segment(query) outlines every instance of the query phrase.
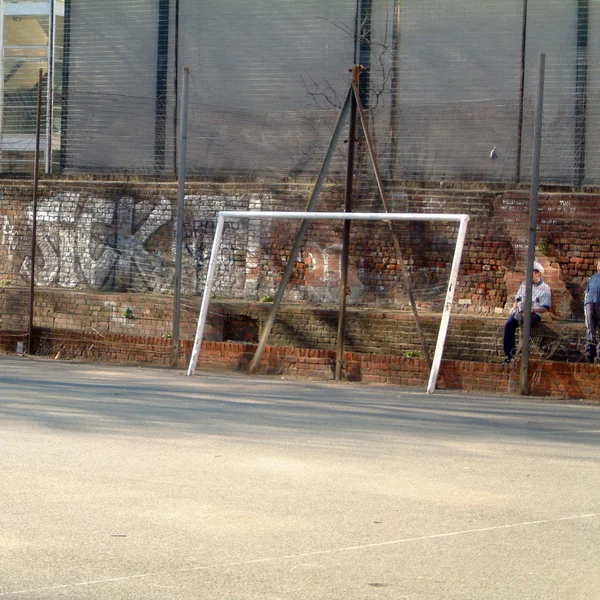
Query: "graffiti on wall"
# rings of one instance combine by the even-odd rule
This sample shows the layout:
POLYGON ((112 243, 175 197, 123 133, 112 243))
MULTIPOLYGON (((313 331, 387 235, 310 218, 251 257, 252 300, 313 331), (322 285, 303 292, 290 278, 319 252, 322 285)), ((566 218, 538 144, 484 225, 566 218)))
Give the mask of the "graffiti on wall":
MULTIPOLYGON (((51 197, 43 197, 38 201, 35 276, 37 285, 75 288, 164 292, 173 290, 177 236, 174 203, 163 197, 139 201, 127 196, 109 198, 70 192, 63 192, 51 197)), ((202 292, 213 240, 216 214, 221 209, 261 210, 263 195, 237 196, 218 196, 192 195, 185 198, 182 289, 185 294, 202 292)), ((219 256, 216 291, 241 296, 256 294, 258 282, 257 269, 262 222, 245 221, 228 223, 219 256)), ((0 223, 3 255, 7 272, 18 273, 23 282, 28 281, 31 273, 31 233, 33 225, 33 208, 31 203, 24 212, 25 229, 5 215, 0 223)))
MULTIPOLYGON (((266 197, 260 193, 240 196, 222 196, 192 195, 186 196, 186 214, 184 219, 182 293, 203 293, 215 231, 217 211, 226 209, 247 210, 261 210, 266 197)), ((244 220, 230 220, 225 223, 223 237, 218 257, 212 293, 216 295, 224 295, 241 298, 256 298, 260 284, 258 267, 261 233, 264 221, 242 219, 244 220)), ((172 250, 175 256, 175 237, 172 250)), ((273 197, 267 196, 267 202, 271 202, 273 197)))
MULTIPOLYGON (((36 283, 43 285, 76 288, 158 290, 165 278, 165 269, 168 263, 158 251, 149 249, 149 243, 153 235, 172 221, 173 209, 169 200, 162 198, 155 202, 142 201, 136 204, 130 196, 116 199, 83 197, 77 193, 62 193, 50 198, 42 198, 38 203, 37 232, 36 283)), ((28 253, 24 247, 18 253, 19 243, 15 227, 5 222, 3 229, 3 239, 10 249, 9 260, 17 260, 28 253)), ((31 271, 31 260, 27 255, 17 269, 23 278, 28 279, 31 271)), ((33 224, 33 209, 30 204, 25 213, 26 226, 31 231, 33 224)))
POLYGON ((6 253, 7 262, 12 262, 18 249, 17 234, 16 228, 10 221, 6 214, 3 219, 2 228, 2 247, 6 253))
MULTIPOLYGON (((35 276, 37 285, 112 291, 130 291, 171 292, 174 284, 176 248, 175 202, 164 197, 136 200, 130 196, 112 197, 92 196, 75 192, 63 192, 39 199, 37 215, 37 247, 35 276)), ((225 223, 223 239, 219 252, 212 295, 252 300, 276 290, 286 264, 273 262, 270 233, 273 222, 259 219, 233 219, 225 223)), ((245 195, 189 195, 185 197, 183 232, 181 289, 184 294, 203 294, 215 230, 216 216, 219 210, 259 210, 273 203, 273 198, 258 194, 245 195)), ((288 298, 301 301, 337 302, 339 298, 341 247, 339 243, 322 243, 308 238, 299 258, 304 265, 302 285, 291 285, 286 292, 288 298)), ((19 274, 23 283, 28 282, 31 271, 31 232, 33 224, 32 204, 24 212, 25 227, 14 222, 5 214, 1 223, 2 251, 10 273, 19 274)), ((348 282, 350 300, 359 300, 365 289, 369 274, 359 265, 350 265, 348 282)))

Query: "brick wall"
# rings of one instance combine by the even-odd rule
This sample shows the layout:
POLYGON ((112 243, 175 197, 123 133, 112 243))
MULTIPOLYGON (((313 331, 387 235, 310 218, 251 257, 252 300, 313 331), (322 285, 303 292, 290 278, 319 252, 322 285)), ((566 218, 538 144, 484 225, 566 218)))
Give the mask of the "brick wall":
MULTIPOLYGON (((105 294, 44 288, 36 290, 35 299, 34 326, 49 331, 70 331, 73 336, 85 336, 89 334, 132 336, 136 338, 155 337, 169 338, 172 332, 172 297, 167 295, 141 294, 105 294)), ((346 348, 357 352, 423 356, 412 314, 396 311, 349 309, 347 313, 346 348)), ((269 345, 321 349, 336 349, 337 339, 338 309, 290 305, 281 307, 269 339, 269 345)), ((210 302, 204 336, 206 340, 257 343, 271 308, 271 303, 223 302, 210 302)), ((468 360, 496 360, 500 353, 501 319, 487 318, 474 318, 464 315, 456 315, 452 322, 446 353, 447 357, 468 360)), ((0 330, 17 334, 27 332, 29 316, 29 289, 5 287, 0 289, 0 330)), ((201 299, 195 298, 184 301, 181 311, 180 333, 181 339, 194 339, 201 299)), ((440 316, 429 314, 421 317, 422 328, 431 353, 435 347, 440 316)))
MULTIPOLYGON (((529 372, 529 393, 534 396, 546 396, 597 401, 600 397, 600 376, 597 366, 583 363, 558 363, 546 361, 531 360, 529 372)), ((441 390, 462 390, 479 392, 520 394, 520 366, 517 361, 510 367, 495 363, 444 360, 441 365, 437 386, 441 390)), ((355 382, 387 384, 427 388, 429 372, 424 359, 347 352, 344 357, 348 379, 355 382)), ((266 347, 260 369, 265 373, 323 380, 333 379, 335 355, 334 351, 266 347)), ((202 367, 221 367, 233 370, 245 370, 253 355, 255 346, 241 344, 208 342, 203 345, 199 367, 201 372, 202 367)))
MULTIPOLYGON (((172 331, 173 298, 169 295, 145 294, 107 294, 57 289, 39 288, 35 294, 34 326, 48 331, 69 331, 71 336, 86 338, 89 334, 127 336, 132 339, 163 338, 169 342, 172 331)), ((412 313, 395 310, 366 309, 354 307, 347 310, 345 346, 348 351, 372 354, 422 357, 423 353, 412 313)), ((269 341, 270 345, 326 350, 335 350, 337 342, 338 309, 299 305, 285 305, 280 308, 269 341)), ((502 356, 502 330, 505 318, 455 313, 451 321, 444 354, 446 359, 495 362, 502 356)), ((271 303, 236 301, 212 301, 209 307, 204 339, 217 342, 228 341, 257 343, 271 309, 271 303)), ((582 322, 550 321, 534 326, 532 336, 532 355, 572 362, 581 360, 585 337, 585 328, 582 322)), ((0 286, 0 332, 17 336, 27 332, 29 320, 29 289, 0 286)), ((195 337, 200 303, 200 297, 184 299, 180 313, 180 338, 190 340, 195 337)), ((426 313, 420 316, 421 325, 431 356, 435 349, 441 315, 426 313)), ((8 350, 15 351, 14 344, 8 350)))
MULTIPOLYGON (((55 180, 40 184, 34 324, 36 351, 46 355, 155 364, 169 364, 177 191, 173 183, 55 180)), ((501 331, 505 315, 525 271, 529 194, 527 190, 427 189, 416 187, 389 191, 394 211, 467 213, 471 218, 458 282, 440 383, 453 389, 504 389, 517 375, 496 364, 501 352, 501 331)), ((600 253, 596 216, 600 194, 548 191, 540 194, 537 257, 546 269, 545 278, 553 289, 553 315, 568 320, 545 323, 533 331, 533 355, 567 362, 536 363, 536 393, 594 396, 594 368, 580 363, 584 331, 582 312, 583 291, 600 253)), ((352 224, 346 357, 350 380, 424 385, 427 375, 420 357, 421 350, 402 284, 392 238, 385 228, 371 224, 352 224)), ((257 302, 274 294, 295 235, 289 222, 254 222, 229 225, 218 266, 219 274, 205 334, 207 364, 244 369, 256 343, 271 304, 257 302)), ((265 371, 330 378, 336 341, 341 223, 312 223, 266 353, 265 371)), ((183 294, 181 320, 182 364, 186 362, 194 333, 218 209, 304 210, 313 187, 311 182, 256 182, 200 183, 188 183, 184 219, 183 294)), ((17 341, 27 341, 31 239, 31 186, 22 182, 0 182, 0 348, 14 352, 17 341)), ((429 346, 433 352, 456 231, 456 226, 415 223, 394 226, 400 240, 429 346)), ((330 182, 324 190, 317 210, 341 210, 344 186, 330 182)), ((380 210, 375 199, 358 210, 380 210)))
MULTIPOLYGON (((173 297, 166 295, 142 294, 127 293, 121 294, 106 294, 67 290, 43 288, 36 288, 35 294, 34 326, 51 330, 69 330, 75 333, 91 333, 133 335, 137 337, 156 336, 170 336, 172 329, 173 297)), ((11 331, 24 331, 28 330, 30 296, 27 288, 0 287, 0 330, 11 331)), ((181 336, 191 338, 195 333, 199 301, 195 298, 193 304, 182 307, 181 336)), ((213 335, 211 327, 216 327, 218 331, 215 335, 220 336, 223 326, 216 312, 212 317, 206 334, 213 335)))
MULTIPOLYGON (((73 358, 165 366, 170 363, 170 340, 162 338, 140 338, 132 336, 88 334, 85 338, 73 336, 73 332, 50 331, 38 329, 34 341, 35 345, 48 356, 59 358, 73 358)), ((580 363, 561 363, 531 360, 530 364, 529 395, 597 401, 600 397, 600 376, 597 366, 580 363)), ((519 394, 521 389, 519 362, 509 367, 496 363, 444 360, 441 365, 437 386, 438 390, 462 390, 483 393, 502 393, 519 394)), ((430 375, 424 359, 347 352, 344 357, 348 381, 375 384, 388 384, 426 389, 430 375)), ((267 346, 260 367, 260 373, 324 381, 333 379, 335 359, 335 351, 300 348, 267 346)), ((203 342, 196 376, 202 376, 203 369, 234 371, 246 371, 256 346, 241 342, 203 342)), ((181 343, 180 367, 186 366, 191 354, 192 342, 188 340, 181 343)), ((0 334, 0 349, 7 341, 12 345, 17 338, 0 334)))
MULTIPOLYGON (((40 182, 36 283, 42 287, 111 292, 173 292, 177 190, 173 183, 58 180, 40 182)), ((457 312, 495 315, 505 310, 525 273, 529 194, 527 190, 449 189, 402 188, 389 190, 393 211, 467 213, 471 218, 456 292, 457 312)), ((561 317, 582 319, 582 294, 596 258, 600 257, 600 239, 596 235, 595 216, 600 194, 547 192, 540 194, 537 257, 546 269, 546 278, 554 290, 554 313, 561 317)), ((187 185, 184 218, 183 294, 190 297, 202 291, 214 232, 214 221, 217 210, 304 210, 312 189, 312 182, 191 182, 187 185)), ((241 222, 227 226, 214 292, 218 297, 255 300, 274 294, 286 263, 298 224, 275 222, 241 222)), ((352 224, 348 302, 350 306, 408 308, 391 234, 382 224, 352 224)), ((457 227, 419 222, 394 226, 402 247, 417 304, 424 310, 441 311, 457 227)), ((339 300, 339 268, 341 223, 313 222, 295 267, 286 300, 335 306, 339 300)), ((3 233, 0 248, 0 285, 27 286, 31 265, 31 184, 4 181, 0 183, 0 225, 3 233)), ((342 210, 343 185, 331 182, 323 189, 317 210, 342 210)), ((381 210, 378 199, 361 200, 358 210, 381 210)))

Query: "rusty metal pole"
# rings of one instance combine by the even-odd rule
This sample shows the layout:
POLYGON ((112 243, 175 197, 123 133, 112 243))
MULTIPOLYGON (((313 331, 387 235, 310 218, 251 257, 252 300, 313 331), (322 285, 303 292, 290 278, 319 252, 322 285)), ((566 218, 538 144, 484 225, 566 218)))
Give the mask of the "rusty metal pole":
MULTIPOLYGON (((341 272, 340 283, 340 301, 338 325, 335 378, 341 381, 344 365, 344 348, 345 326, 346 300, 349 293, 348 286, 348 272, 350 229, 350 220, 345 220, 343 227, 342 252, 340 268, 341 272)), ((357 111, 357 102, 355 94, 351 94, 351 98, 346 179, 344 206, 344 212, 352 212, 353 176, 354 171, 355 155, 357 111)), ((352 86, 357 86, 360 72, 360 65, 354 65, 352 71, 352 86)))
POLYGON ((38 82, 37 108, 36 129, 36 136, 34 160, 33 191, 32 216, 32 235, 31 258, 30 287, 30 296, 29 319, 28 334, 27 353, 32 355, 33 346, 32 342, 33 332, 34 303, 35 285, 35 271, 36 249, 37 227, 37 205, 39 173, 40 137, 41 133, 41 117, 42 99, 43 69, 39 69, 38 82))

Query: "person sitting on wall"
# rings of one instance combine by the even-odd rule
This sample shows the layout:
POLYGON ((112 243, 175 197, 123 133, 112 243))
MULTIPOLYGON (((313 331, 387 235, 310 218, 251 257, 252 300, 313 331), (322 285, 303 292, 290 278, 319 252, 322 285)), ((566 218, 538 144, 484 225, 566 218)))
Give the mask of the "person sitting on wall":
POLYGON ((600 327, 600 260, 596 264, 597 269, 597 273, 591 276, 586 289, 584 304, 585 321, 587 333, 585 351, 586 360, 591 363, 595 361, 600 364, 600 340, 596 346, 596 332, 600 327))
MULTIPOLYGON (((503 364, 509 364, 514 357, 516 352, 516 330, 522 323, 524 319, 523 311, 525 302, 524 301, 526 290, 526 283, 524 280, 520 286, 515 298, 510 315, 504 326, 503 341, 504 357, 503 364)), ((542 314, 549 311, 551 306, 551 290, 548 284, 543 281, 544 268, 538 262, 534 262, 533 267, 532 304, 531 323, 540 322, 542 314)))

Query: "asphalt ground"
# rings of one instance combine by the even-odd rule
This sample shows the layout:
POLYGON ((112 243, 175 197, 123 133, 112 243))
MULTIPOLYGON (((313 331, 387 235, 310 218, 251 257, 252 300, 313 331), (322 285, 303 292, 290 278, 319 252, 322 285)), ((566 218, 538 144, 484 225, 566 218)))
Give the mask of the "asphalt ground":
POLYGON ((502 396, 493 397, 437 392, 433 395, 397 387, 323 383, 200 372, 190 379, 183 371, 91 365, 0 356, 0 599, 182 599, 322 600, 389 599, 600 599, 600 406, 502 396))

